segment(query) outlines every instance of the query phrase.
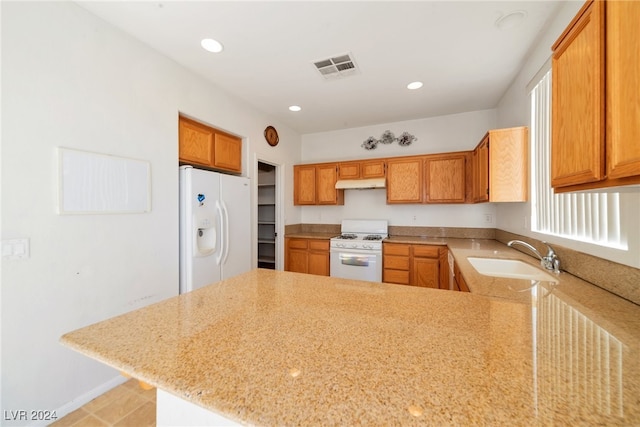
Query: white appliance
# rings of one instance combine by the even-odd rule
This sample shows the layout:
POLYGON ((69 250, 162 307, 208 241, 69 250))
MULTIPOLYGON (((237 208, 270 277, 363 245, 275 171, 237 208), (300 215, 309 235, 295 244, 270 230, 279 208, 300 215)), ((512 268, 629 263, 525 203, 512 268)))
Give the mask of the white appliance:
POLYGON ((388 222, 384 220, 342 220, 341 225, 341 235, 330 239, 330 276, 342 278, 382 282, 382 240, 388 236, 388 222))
POLYGON ((181 166, 180 171, 180 279, 179 289, 181 294, 251 270, 250 182, 248 178, 228 175, 194 168, 190 166, 181 166))

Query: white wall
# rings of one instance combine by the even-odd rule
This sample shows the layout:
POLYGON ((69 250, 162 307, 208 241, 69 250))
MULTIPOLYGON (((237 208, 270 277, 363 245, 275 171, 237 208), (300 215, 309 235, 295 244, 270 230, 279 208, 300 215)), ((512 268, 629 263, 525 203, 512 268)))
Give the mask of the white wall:
MULTIPOLYGON (((227 94, 71 2, 2 2, 2 208, 1 225, 2 239, 30 238, 31 249, 29 260, 2 260, 2 412, 14 410, 56 410, 118 376, 114 370, 62 346, 57 340, 66 332, 172 296, 178 292, 178 183, 177 118, 180 111, 245 138, 245 175, 253 175, 256 154, 289 166, 300 161, 300 136, 227 94), (55 147, 61 146, 146 160, 152 164, 152 211, 148 214, 61 216, 55 214, 56 174, 55 147), (262 130, 270 123, 279 128, 281 144, 272 149, 262 138, 262 130)), ((299 211, 288 197, 283 208, 288 222, 300 223, 299 211)), ((292 194, 292 171, 287 170, 285 194, 292 194)))
MULTIPOLYGON (((496 127, 496 110, 478 111, 423 119, 391 123, 372 126, 312 134, 302 135, 302 159, 304 163, 343 160, 376 158, 472 150, 488 130, 496 127), (379 139, 385 130, 390 130, 397 136, 406 131, 417 137, 417 141, 406 147, 399 146, 396 142, 388 145, 378 144, 378 149, 366 150, 360 146, 370 135, 379 139)), ((496 209, 494 204, 458 205, 453 204, 441 205, 386 205, 385 190, 352 190, 345 190, 345 202, 343 206, 302 206, 302 223, 337 224, 344 218, 388 219, 390 225, 444 227, 495 227, 496 209), (485 214, 491 214, 492 222, 486 221, 485 214)))
MULTIPOLYGON (((627 226, 626 230, 629 237, 628 242, 629 247, 626 251, 592 245, 532 232, 530 219, 531 209, 531 203, 521 204, 506 204, 497 206, 497 227, 511 232, 544 240, 610 260, 636 267, 640 267, 640 227, 637 214, 640 210, 640 192, 621 193, 621 213, 627 226)), ((499 127, 509 127, 525 123, 530 126, 529 111, 529 99, 526 87, 536 74, 551 57, 551 47, 584 3, 583 1, 568 2, 563 3, 556 17, 539 39, 534 49, 530 51, 526 61, 518 75, 501 100, 497 109, 497 123, 499 127)))

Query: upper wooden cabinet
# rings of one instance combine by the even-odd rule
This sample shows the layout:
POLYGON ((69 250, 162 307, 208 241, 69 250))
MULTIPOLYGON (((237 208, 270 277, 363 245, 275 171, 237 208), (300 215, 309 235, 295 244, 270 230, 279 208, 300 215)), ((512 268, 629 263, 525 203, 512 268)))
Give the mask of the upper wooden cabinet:
POLYGON ((402 203, 421 203, 423 200, 423 165, 424 157, 419 157, 398 158, 393 158, 387 159, 387 172, 386 177, 387 199, 387 203, 391 204, 402 203))
POLYGON ((473 202, 489 202, 489 134, 487 134, 474 150, 472 157, 472 163, 471 167, 473 180, 472 181, 472 198, 473 202))
POLYGON ((385 159, 376 159, 378 160, 364 161, 358 161, 342 162, 338 164, 338 179, 357 179, 380 178, 385 177, 385 159))
POLYGON ((424 155, 396 157, 359 161, 294 165, 294 205, 344 204, 344 190, 335 190, 337 179, 360 179, 386 177, 386 200, 388 204, 463 203, 487 201, 498 202, 527 201, 528 185, 527 159, 528 131, 525 126, 505 129, 490 130, 473 152, 469 151, 424 155))
POLYGON ((611 182, 607 184, 618 185, 614 180, 635 177, 633 182, 640 182, 640 7, 640 3, 631 1, 616 1, 606 3, 606 126, 606 135, 607 177, 611 182))
POLYGON ((466 179, 466 165, 467 153, 461 152, 442 155, 427 156, 425 159, 425 184, 426 188, 424 202, 427 203, 464 203, 466 199, 465 183, 466 179))
POLYGON ((473 185, 473 202, 525 202, 528 197, 528 129, 524 127, 510 128, 491 130, 487 133, 474 150, 472 163, 473 185))
POLYGON ((640 104, 638 100, 640 85, 640 2, 612 1, 591 1, 586 3, 553 46, 552 69, 552 123, 551 182, 556 191, 571 191, 634 184, 640 183, 640 104))
POLYGON ((183 117, 179 117, 179 162, 185 164, 189 164, 238 173, 242 173, 242 139, 220 131, 190 119, 183 117))
POLYGON ((344 204, 344 190, 336 190, 335 186, 337 179, 337 166, 334 162, 324 164, 294 165, 294 205, 340 205, 344 204))
POLYGON ((344 202, 343 195, 345 190, 336 190, 335 186, 337 179, 338 169, 336 164, 324 164, 316 166, 316 184, 317 204, 331 204, 329 205, 343 204, 344 202))

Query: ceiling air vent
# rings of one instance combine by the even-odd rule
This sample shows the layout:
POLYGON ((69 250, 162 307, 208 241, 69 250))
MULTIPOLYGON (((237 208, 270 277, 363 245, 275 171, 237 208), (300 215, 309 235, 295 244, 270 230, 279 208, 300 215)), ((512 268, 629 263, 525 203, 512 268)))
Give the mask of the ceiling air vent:
POLYGON ((318 60, 313 62, 314 65, 323 78, 327 79, 331 79, 345 77, 356 74, 358 70, 354 61, 350 54, 348 53, 326 59, 318 60))

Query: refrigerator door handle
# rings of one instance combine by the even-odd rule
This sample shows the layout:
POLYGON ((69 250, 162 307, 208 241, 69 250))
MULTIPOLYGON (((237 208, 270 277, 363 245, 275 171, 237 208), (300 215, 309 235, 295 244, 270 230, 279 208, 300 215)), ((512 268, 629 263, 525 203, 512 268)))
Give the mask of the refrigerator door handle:
POLYGON ((220 240, 220 249, 218 255, 215 262, 219 265, 223 262, 223 258, 225 250, 225 224, 223 208, 220 201, 216 200, 216 209, 218 212, 218 217, 220 220, 219 224, 220 224, 219 230, 220 240))
POLYGON ((222 205, 222 209, 224 213, 224 252, 224 256, 222 260, 222 264, 226 263, 229 253, 229 217, 228 210, 226 205, 223 200, 222 205))

